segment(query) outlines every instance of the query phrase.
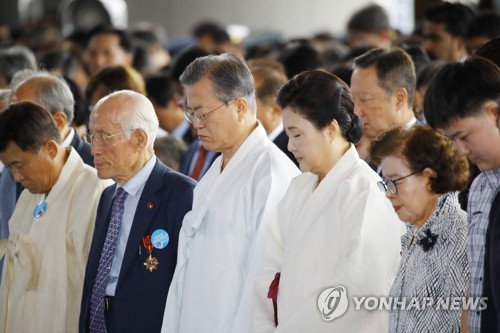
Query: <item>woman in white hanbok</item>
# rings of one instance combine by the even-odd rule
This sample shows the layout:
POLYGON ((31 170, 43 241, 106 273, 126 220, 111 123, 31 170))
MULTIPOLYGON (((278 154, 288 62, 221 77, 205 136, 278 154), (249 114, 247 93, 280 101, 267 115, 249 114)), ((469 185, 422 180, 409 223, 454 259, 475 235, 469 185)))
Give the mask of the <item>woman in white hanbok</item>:
POLYGON ((348 86, 334 75, 321 71, 308 71, 296 76, 283 86, 278 95, 278 102, 283 109, 283 120, 285 129, 289 137, 288 149, 294 154, 304 173, 294 179, 279 206, 276 216, 271 222, 267 237, 263 274, 257 279, 254 324, 256 332, 387 332, 389 323, 388 311, 380 310, 368 311, 360 300, 364 297, 387 297, 400 261, 400 238, 403 227, 390 203, 377 187, 380 178, 358 155, 354 145, 362 137, 363 127, 361 118, 353 112, 353 100, 348 86))

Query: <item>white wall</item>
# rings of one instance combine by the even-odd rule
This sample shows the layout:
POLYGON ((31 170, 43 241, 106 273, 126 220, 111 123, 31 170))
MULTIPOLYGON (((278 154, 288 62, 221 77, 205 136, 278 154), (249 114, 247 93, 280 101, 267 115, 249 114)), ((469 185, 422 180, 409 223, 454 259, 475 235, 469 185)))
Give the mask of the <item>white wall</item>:
MULTIPOLYGON (((307 37, 316 32, 327 30, 340 37, 344 32, 345 26, 352 12, 371 2, 370 0, 127 0, 130 24, 140 21, 147 20, 161 25, 166 29, 170 39, 178 38, 187 35, 194 24, 204 19, 211 19, 216 20, 225 25, 230 24, 242 24, 247 26, 253 31, 272 30, 282 32, 285 37, 307 37)), ((392 13, 401 13, 401 7, 396 11, 389 9, 394 7, 394 2, 413 8, 413 0, 377 0, 376 2, 384 6, 392 13)), ((391 22, 406 21, 400 18, 395 19, 391 18, 391 22)))

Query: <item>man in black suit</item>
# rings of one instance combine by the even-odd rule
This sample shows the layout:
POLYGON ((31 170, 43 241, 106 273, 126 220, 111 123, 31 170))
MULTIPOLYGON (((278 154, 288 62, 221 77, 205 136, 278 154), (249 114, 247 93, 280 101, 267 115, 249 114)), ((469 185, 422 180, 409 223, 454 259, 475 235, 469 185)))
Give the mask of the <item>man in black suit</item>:
POLYGON ((158 127, 158 122, 152 103, 140 93, 125 90, 112 93, 98 102, 91 113, 89 127, 91 135, 89 136, 98 176, 104 179, 111 178, 117 183, 104 191, 99 203, 94 234, 90 251, 85 277, 80 318, 80 332, 160 332, 167 294, 176 264, 178 236, 184 216, 191 209, 194 181, 170 169, 158 160, 154 154, 153 145, 158 127))
POLYGON ((280 107, 276 102, 276 96, 280 87, 287 82, 287 78, 284 67, 277 61, 265 59, 258 59, 249 62, 249 67, 254 78, 255 84, 257 108, 257 117, 265 129, 269 139, 281 149, 298 167, 298 163, 293 155, 288 149, 288 138, 282 124, 282 111, 280 107))

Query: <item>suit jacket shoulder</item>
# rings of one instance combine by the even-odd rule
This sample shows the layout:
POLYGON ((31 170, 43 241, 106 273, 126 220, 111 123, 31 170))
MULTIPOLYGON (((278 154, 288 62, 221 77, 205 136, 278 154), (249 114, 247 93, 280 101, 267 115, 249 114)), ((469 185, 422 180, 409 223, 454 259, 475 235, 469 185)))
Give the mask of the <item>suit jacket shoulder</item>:
POLYGON ((70 145, 75 149, 80 156, 84 162, 84 163, 93 167, 94 167, 94 159, 92 155, 91 154, 91 148, 89 144, 81 139, 79 135, 75 131, 73 139, 70 145))
POLYGON ((299 165, 293 154, 289 151, 287 147, 288 143, 288 136, 287 136, 285 131, 283 130, 273 141, 275 145, 287 155, 294 164, 298 167, 299 165))
MULTIPOLYGON (((184 216, 191 208, 195 183, 192 179, 172 170, 158 160, 146 183, 138 203, 126 247, 114 298, 114 310, 107 314, 108 332, 138 332, 143 331, 160 332, 167 294, 177 261, 177 253, 178 237, 184 216), (148 253, 142 242, 143 238, 160 229, 165 230, 170 240, 164 249, 153 248, 152 253, 148 253), (158 260, 158 267, 150 272, 144 264, 150 255, 158 260)), ((90 308, 90 298, 98 267, 99 261, 109 224, 112 203, 116 185, 112 185, 105 190, 101 197, 97 214, 95 230, 86 271, 80 318, 80 332, 87 332, 90 308)))

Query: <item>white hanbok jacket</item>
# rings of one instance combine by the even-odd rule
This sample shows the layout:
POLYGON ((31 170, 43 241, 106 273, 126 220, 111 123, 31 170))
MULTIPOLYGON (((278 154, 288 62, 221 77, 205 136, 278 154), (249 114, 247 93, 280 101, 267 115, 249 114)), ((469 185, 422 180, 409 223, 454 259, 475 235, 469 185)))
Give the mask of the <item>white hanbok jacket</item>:
MULTIPOLYGON (((255 332, 388 332, 388 311, 357 311, 352 296, 387 296, 395 277, 400 259, 401 244, 400 238, 404 231, 404 225, 399 220, 385 194, 378 189, 377 184, 380 178, 358 155, 353 145, 316 187, 318 177, 310 173, 305 173, 294 179, 280 205, 277 216, 270 223, 265 256, 264 273, 257 279, 255 307, 255 332), (318 305, 318 298, 324 289, 341 286, 347 291, 348 308, 346 313, 330 321, 324 320, 318 305), (279 284, 277 308, 279 325, 275 327, 273 303, 267 295, 276 272, 282 272, 279 284)), ((328 305, 322 304, 325 314, 332 310, 324 307, 328 305)))
POLYGON ((85 164, 74 148, 69 148, 70 153, 58 179, 45 199, 47 206, 46 212, 38 219, 33 218, 33 210, 44 198, 44 194, 33 194, 26 190, 22 192, 9 223, 10 234, 8 240, 0 240, 0 258, 5 256, 2 282, 0 290, 0 332, 78 332, 78 323, 85 270, 93 234, 97 208, 102 191, 113 181, 99 179, 95 169, 85 164))
POLYGON ((163 323, 162 332, 203 332, 218 333, 251 331, 253 316, 253 290, 258 267, 262 269, 263 247, 261 231, 283 196, 293 177, 297 176, 300 172, 287 156, 269 140, 261 123, 243 143, 221 173, 222 156, 218 157, 194 190, 193 209, 185 216, 179 237, 178 260, 175 273, 169 290, 163 323))

